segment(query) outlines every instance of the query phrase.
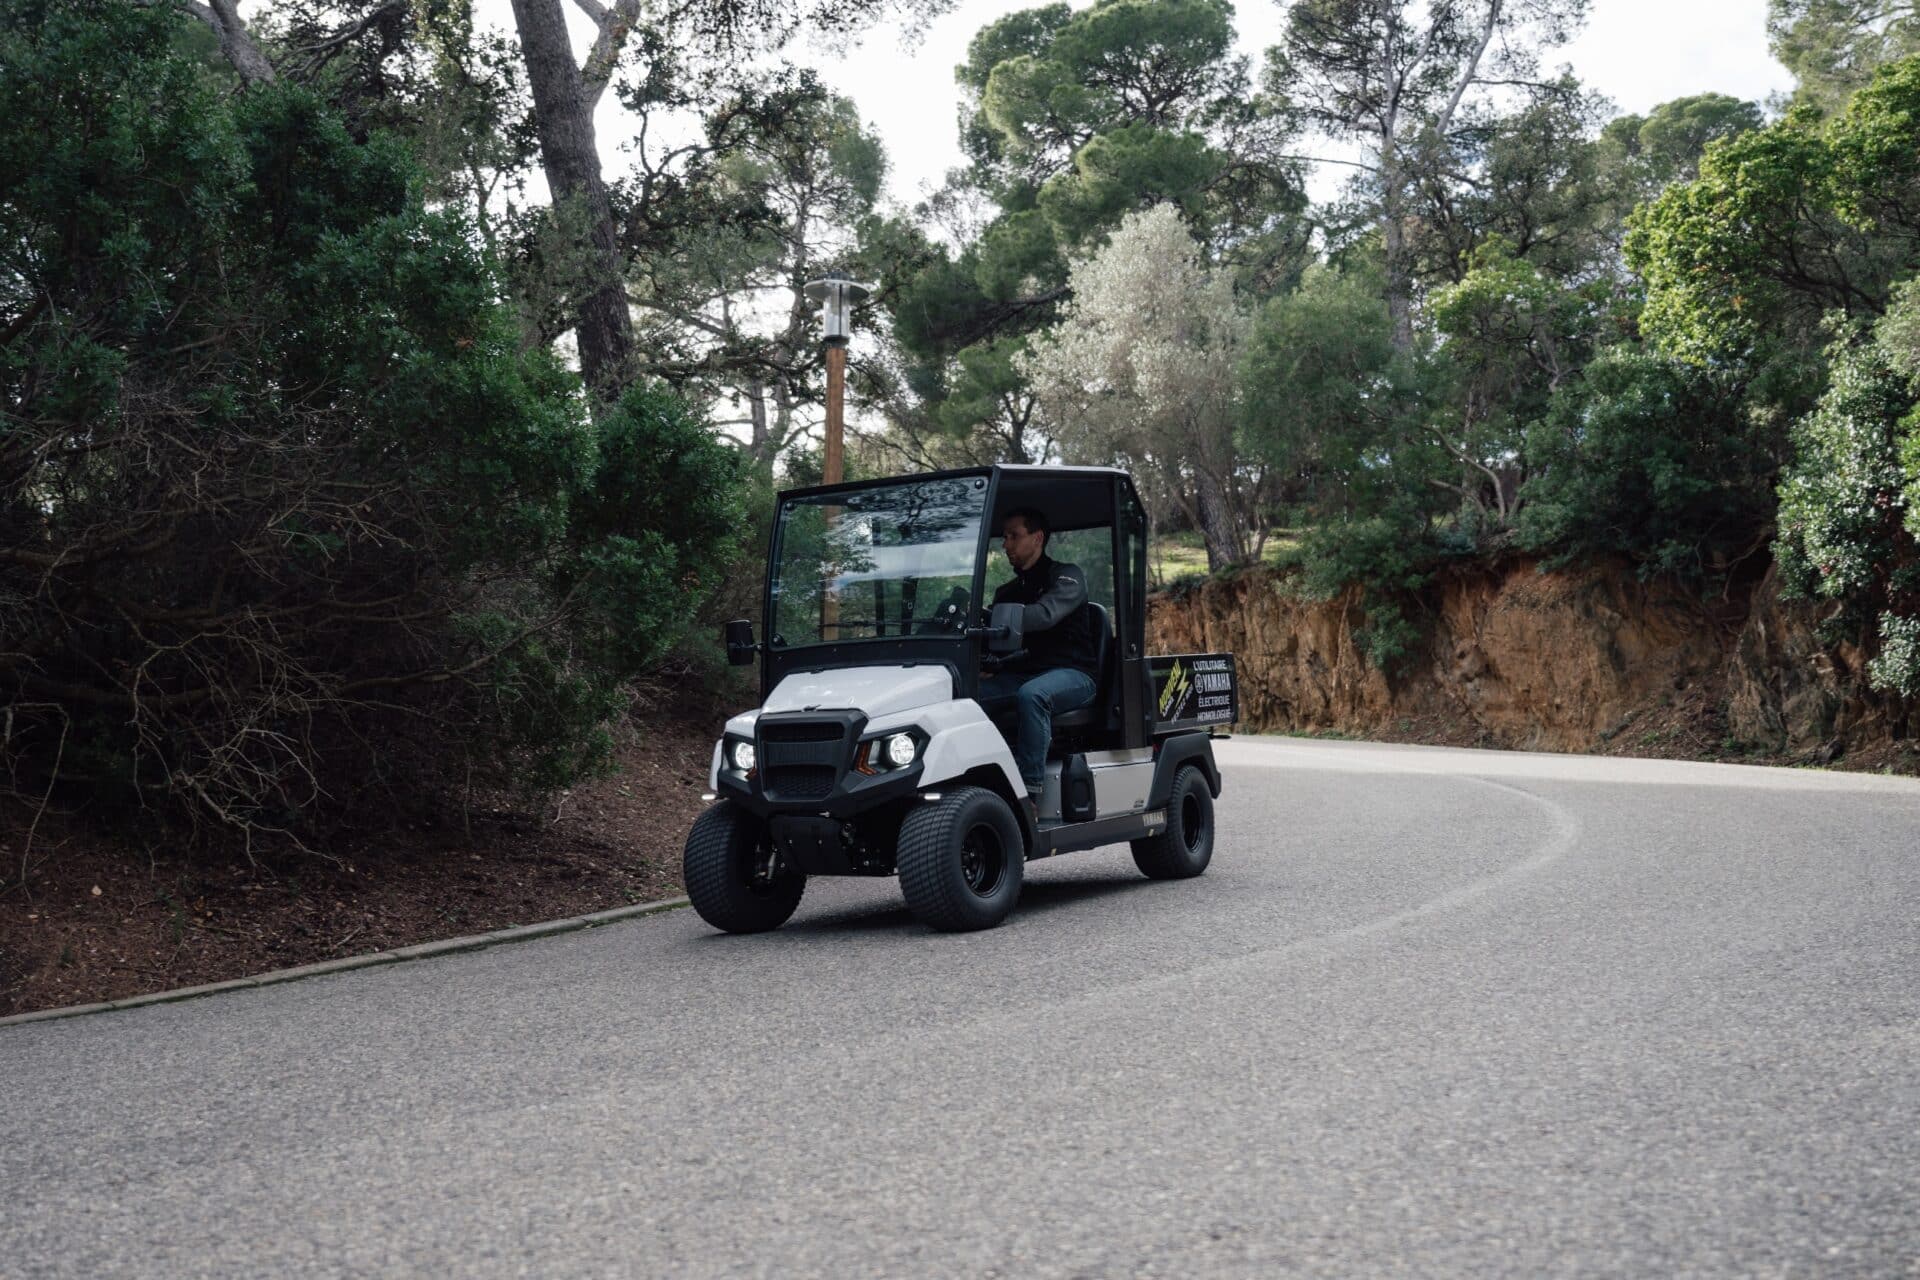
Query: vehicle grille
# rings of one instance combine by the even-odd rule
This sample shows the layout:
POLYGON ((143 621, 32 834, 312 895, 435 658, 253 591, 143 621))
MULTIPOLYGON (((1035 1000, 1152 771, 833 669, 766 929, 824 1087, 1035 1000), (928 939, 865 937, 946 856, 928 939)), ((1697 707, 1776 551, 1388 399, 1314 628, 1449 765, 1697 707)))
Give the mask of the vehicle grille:
POLYGON ((763 723, 760 727, 760 736, 764 743, 840 742, 846 729, 842 723, 835 721, 791 721, 783 722, 763 723))
POLYGON ((826 798, 832 791, 838 772, 837 768, 814 766, 788 766, 779 768, 768 768, 765 779, 765 789, 771 798, 786 800, 809 800, 826 798))
POLYGON ((759 756, 763 791, 767 798, 776 802, 813 801, 828 798, 842 772, 851 767, 856 741, 866 721, 855 712, 787 720, 774 715, 762 716, 757 727, 759 756))

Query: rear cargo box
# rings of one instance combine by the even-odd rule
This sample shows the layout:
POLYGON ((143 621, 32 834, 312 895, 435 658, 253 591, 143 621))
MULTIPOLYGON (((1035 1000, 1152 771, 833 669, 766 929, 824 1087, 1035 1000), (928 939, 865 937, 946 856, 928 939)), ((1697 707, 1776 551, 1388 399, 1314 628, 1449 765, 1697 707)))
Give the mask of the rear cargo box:
POLYGON ((1237 681, 1232 653, 1212 653, 1148 657, 1155 718, 1154 731, 1158 733, 1232 724, 1238 717, 1237 681))

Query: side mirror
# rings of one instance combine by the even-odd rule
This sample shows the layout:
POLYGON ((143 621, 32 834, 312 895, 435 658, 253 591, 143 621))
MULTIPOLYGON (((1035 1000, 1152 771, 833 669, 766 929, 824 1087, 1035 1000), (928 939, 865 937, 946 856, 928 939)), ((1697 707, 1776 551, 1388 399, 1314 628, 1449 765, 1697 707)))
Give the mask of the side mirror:
POLYGON ((754 639, 751 620, 739 619, 726 622, 722 630, 729 663, 736 666, 752 664, 759 649, 754 639))
POLYGON ((1012 653, 1024 648, 1023 626, 1024 606, 1017 603, 1003 603, 992 606, 988 636, 988 648, 991 653, 1012 653))

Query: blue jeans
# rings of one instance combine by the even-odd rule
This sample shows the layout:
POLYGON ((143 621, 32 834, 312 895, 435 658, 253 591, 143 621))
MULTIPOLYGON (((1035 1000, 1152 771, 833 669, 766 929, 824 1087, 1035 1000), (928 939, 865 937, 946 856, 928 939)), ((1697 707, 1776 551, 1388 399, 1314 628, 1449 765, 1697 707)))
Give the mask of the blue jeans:
POLYGON ((989 716, 997 719, 1010 711, 1016 714, 1016 729, 1013 751, 1015 763, 1028 790, 1037 794, 1044 785, 1046 752, 1051 738, 1052 715, 1084 708, 1094 700, 1097 691, 1094 679, 1085 673, 1068 667, 1039 672, 1004 672, 981 678, 978 701, 989 716))

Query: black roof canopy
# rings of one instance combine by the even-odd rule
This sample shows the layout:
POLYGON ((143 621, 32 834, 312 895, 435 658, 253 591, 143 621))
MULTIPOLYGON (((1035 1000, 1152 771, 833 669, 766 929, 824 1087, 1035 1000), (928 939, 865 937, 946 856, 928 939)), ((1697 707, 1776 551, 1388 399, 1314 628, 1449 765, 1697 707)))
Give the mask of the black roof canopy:
POLYGON ((998 537, 1005 512, 1027 506, 1042 512, 1055 532, 1112 525, 1115 518, 1114 480, 1132 488, 1131 476, 1119 468, 1101 467, 998 464, 993 466, 881 477, 834 486, 817 486, 783 492, 780 499, 813 499, 885 485, 970 476, 989 477, 997 482, 988 535, 998 537))
POLYGON ((1005 513, 1020 507, 1031 507, 1042 512, 1053 530, 1063 531, 1112 525, 1115 519, 1114 479, 1131 486, 1130 476, 1116 468, 1006 465, 995 468, 999 478, 990 530, 991 536, 999 536, 1005 513))

